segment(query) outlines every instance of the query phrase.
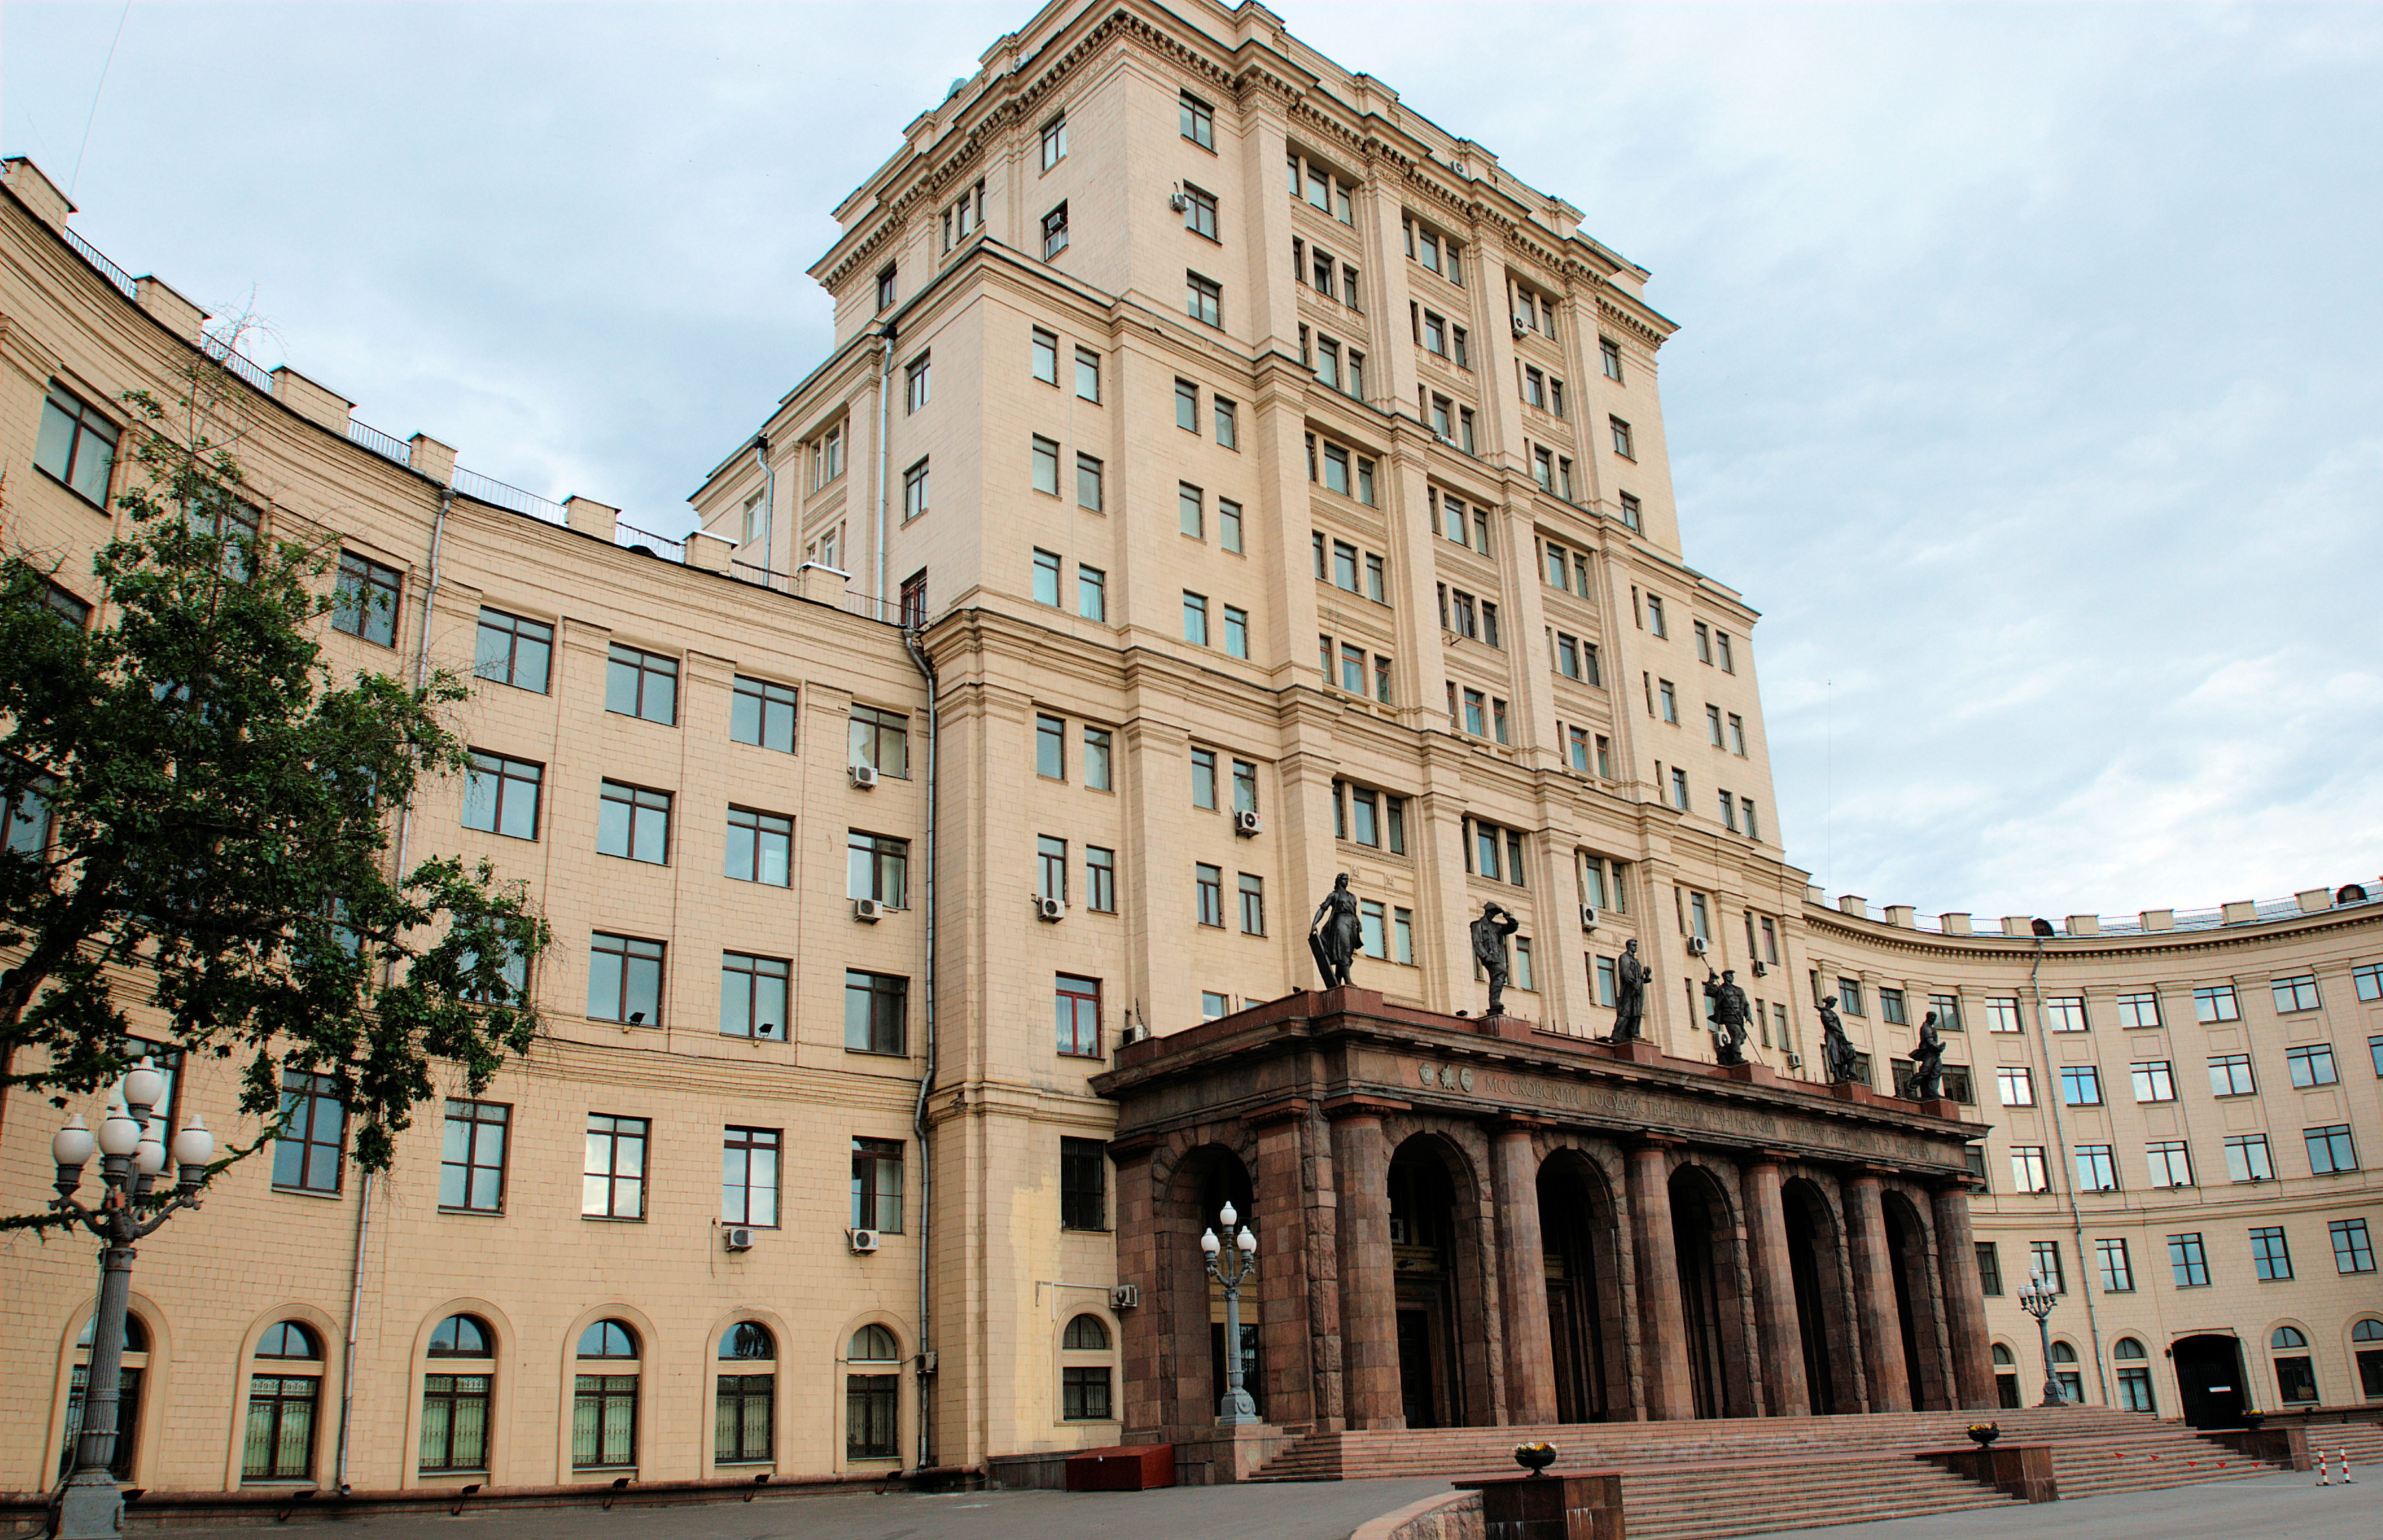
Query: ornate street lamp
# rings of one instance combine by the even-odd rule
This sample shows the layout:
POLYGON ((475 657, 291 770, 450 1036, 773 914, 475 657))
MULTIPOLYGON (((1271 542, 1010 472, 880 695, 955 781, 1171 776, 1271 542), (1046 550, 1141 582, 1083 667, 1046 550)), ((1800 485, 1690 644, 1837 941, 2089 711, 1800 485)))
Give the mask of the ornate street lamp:
POLYGON ((120 1080, 101 1127, 94 1136, 80 1114, 71 1116, 52 1140, 57 1197, 51 1205, 58 1214, 88 1229, 102 1241, 103 1278, 94 1324, 74 1472, 64 1491, 57 1534, 63 1540, 111 1540, 119 1534, 123 1503, 111 1466, 117 1444, 121 1361, 134 1242, 155 1230, 179 1209, 196 1206, 216 1142, 194 1114, 173 1140, 171 1153, 179 1168, 179 1185, 170 1197, 152 1198, 151 1188, 167 1164, 167 1152, 151 1127, 151 1112, 166 1090, 166 1078, 146 1056, 120 1080), (103 1198, 88 1209, 74 1198, 94 1149, 103 1158, 103 1198))
POLYGON ((1217 1424, 1226 1426, 1259 1423, 1260 1420, 1253 1398, 1244 1386, 1240 1336, 1240 1290, 1243 1283, 1253 1275, 1257 1240, 1254 1231, 1240 1225, 1236 1208, 1228 1201, 1217 1216, 1226 1235, 1221 1241, 1216 1229, 1204 1230, 1201 1242, 1209 1275, 1224 1286, 1227 1310, 1226 1333, 1227 1391, 1220 1399, 1217 1424))
POLYGON ((2069 1398, 2054 1373, 2047 1318, 2057 1303, 2057 1297, 2043 1274, 2031 1274, 2029 1287, 2019 1295, 2018 1303, 2038 1321, 2045 1372, 2043 1405, 2049 1407, 2069 1404, 2069 1398))

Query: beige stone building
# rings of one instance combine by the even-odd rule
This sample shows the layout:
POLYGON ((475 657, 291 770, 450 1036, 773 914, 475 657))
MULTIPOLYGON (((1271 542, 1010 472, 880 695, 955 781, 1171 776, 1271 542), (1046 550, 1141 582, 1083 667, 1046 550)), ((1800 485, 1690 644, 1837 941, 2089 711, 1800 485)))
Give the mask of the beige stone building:
MULTIPOLYGON (((2371 1251, 2337 1241, 2376 1190, 2354 1152, 2383 1148, 2371 1016, 2383 908, 2333 898, 2124 933, 2075 918, 2045 942, 1824 905, 1778 844, 1747 601, 1688 563, 1670 486, 1648 275, 1582 231, 1582 216, 1299 42, 1265 8, 1057 3, 1006 36, 838 210, 844 234, 812 271, 833 299, 835 347, 696 491, 699 532, 673 548, 584 498, 559 508, 454 467, 455 450, 362 428, 343 399, 286 369, 236 389, 265 527, 338 539, 351 581, 399 596, 389 635, 331 637, 341 665, 479 671, 465 725, 486 771, 414 809, 409 849, 485 854, 537 890, 559 943, 532 981, 551 1034, 478 1103, 426 1106, 392 1175, 366 1185, 340 1168, 336 1138, 283 1141, 145 1247, 135 1279, 141 1404, 124 1469, 150 1487, 494 1485, 840 1476, 1120 1441, 1130 1403, 1110 1102, 1093 1089, 1120 1047, 1315 987, 1308 917, 1343 870, 1362 903, 1354 984, 1405 1012, 1482 1012, 1467 923, 1492 901, 1516 918, 1507 1011, 1570 1039, 1607 1033, 1625 942, 1649 966, 1646 1034, 1675 1064, 1710 1066, 1706 970, 1735 967, 1755 1008, 1747 1053, 1793 1089, 1819 1080, 1818 998, 1834 992, 1878 1083, 1937 994, 1959 1003, 1951 1051, 1984 1132, 1975 1224, 1991 1331, 2029 1401, 2043 1374, 2014 1297, 2037 1242, 2057 1245, 2068 1296, 2053 1320, 2085 1397, 2179 1414, 2216 1337, 2240 1337, 2245 1385, 2276 1386, 2278 1328, 2299 1333, 2318 1400, 2383 1396, 2371 1251), (2168 1237, 2201 1237, 2208 1287, 2169 1285, 2168 1237), (2266 1132, 2273 1181, 2224 1181, 2229 1152, 2266 1132), (2259 1278, 2249 1231, 2283 1228, 2294 1276, 2259 1278), (2193 1184, 2145 1180, 2154 1146, 2185 1143, 2193 1184), (2115 1191, 2077 1191, 2079 1151, 2106 1146, 2115 1191), (2247 1056, 2254 1095, 2207 1089, 2229 1055, 2247 1056), (2092 1066, 2099 1102, 2061 1103, 2062 1071, 2092 1066), (2196 1016, 2197 992, 2231 982, 2236 1019, 2196 1016), (2049 1186, 2014 1194, 2014 1158, 2033 1149, 2049 1186), (2129 1290, 2105 1288, 2103 1241, 2123 1239, 2129 1290), (2143 1064, 2166 1064, 2173 1095, 2131 1098, 2143 1064), (2003 1104, 2004 1069, 2029 1069, 2034 1105, 2003 1104)), ((125 390, 170 381, 201 333, 197 308, 80 245, 56 189, 15 161, 0 205, 8 540, 56 554, 66 582, 112 528, 105 460, 125 390)), ((56 1479, 93 1274, 79 1247, 6 1241, 9 1485, 56 1479)), ((18 1096, 0 1119, 0 1168, 13 1212, 47 1197, 50 1109, 18 1096)), ((176 1095, 229 1129, 230 1086, 193 1066, 176 1095)))

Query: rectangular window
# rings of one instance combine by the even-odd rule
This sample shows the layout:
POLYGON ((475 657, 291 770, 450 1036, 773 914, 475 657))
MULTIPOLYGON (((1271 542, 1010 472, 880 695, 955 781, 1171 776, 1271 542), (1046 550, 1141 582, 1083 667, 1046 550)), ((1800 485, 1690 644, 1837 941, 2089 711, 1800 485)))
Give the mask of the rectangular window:
POLYGON ((1183 187, 1185 228, 1214 241, 1219 240, 1216 199, 1214 194, 1186 182, 1183 187))
POLYGON ((45 398, 34 457, 35 465, 94 505, 105 506, 120 432, 106 417, 59 386, 52 384, 45 398))
POLYGON ((2011 1152, 2011 1157, 2014 1190, 2022 1193, 2046 1192, 2050 1190, 2044 1149, 2039 1146, 2015 1146, 2011 1152))
POLYGON ((797 696, 794 687, 738 675, 734 682, 730 732, 732 741, 789 753, 795 752, 797 696))
POLYGON ((1187 272, 1186 284, 1187 314, 1192 319, 1216 326, 1221 326, 1221 285, 1195 273, 1187 272))
POLYGON ((907 716, 858 704, 849 708, 849 764, 874 769, 882 775, 900 779, 908 779, 907 716))
POLYGON ((723 1149, 721 1217, 723 1224, 776 1227, 778 1210, 780 1130, 730 1126, 723 1130, 723 1149))
POLYGON ((659 1002, 665 946, 662 942, 598 932, 591 934, 588 1007, 586 1014, 591 1019, 619 1022, 630 1025, 659 1025, 659 1002))
POLYGON ((1987 1029, 1991 1033, 2019 1033, 2022 1028, 2017 997, 1990 997, 1984 1003, 1987 1029))
POLYGON ((785 1041, 789 1034, 788 980, 791 965, 785 960, 729 952, 722 955, 720 1032, 723 1035, 763 1041, 785 1041))
POLYGON ((1394 907, 1392 913, 1392 930, 1393 961, 1413 967, 1414 961, 1412 933, 1412 911, 1402 907, 1394 907))
POLYGON ((2366 964, 2353 969, 2353 982, 2357 1000, 2371 1003, 2383 999, 2383 964, 2366 964))
POLYGON ((2097 1263, 2104 1291, 2109 1293, 2132 1292, 2134 1287, 2126 1240, 2122 1238, 2103 1238, 2096 1240, 2097 1263))
POLYGON ((1034 378, 1056 385, 1057 381, 1057 339, 1055 334, 1035 327, 1031 335, 1031 372, 1034 378))
POLYGON ((1206 103, 1185 92, 1179 97, 1179 117, 1180 136, 1205 149, 1214 149, 1213 108, 1206 103))
POLYGON ((2237 1183, 2274 1179, 2271 1152, 2266 1134, 2228 1136, 2225 1141, 2229 1180, 2237 1183))
POLYGON ((1050 121, 1041 131, 1042 169, 1048 172, 1067 154, 1067 125, 1064 115, 1050 121))
POLYGON ((2078 997, 2056 997, 2043 1000, 2043 1006, 2049 1030, 2056 1032, 2081 1032, 2088 1029, 2083 998, 2078 997))
POLYGON ((1060 1138, 1061 1226, 1068 1230, 1101 1231, 1106 1228, 1105 1178, 1106 1167, 1105 1145, 1101 1140, 1064 1137, 1060 1138))
POLYGON ((907 871, 908 841, 854 830, 848 832, 847 897, 873 899, 895 910, 907 907, 907 871))
POLYGON ((553 643, 552 625, 484 607, 479 613, 474 672, 476 677, 542 694, 548 690, 553 643))
POLYGON ((1996 1242, 1973 1242, 1974 1250, 1983 1295, 1991 1297, 2000 1297, 2005 1294, 1996 1242))
POLYGON ((340 560, 332 619, 334 629, 385 647, 395 647, 398 609, 401 574, 396 570, 343 549, 340 560))
POLYGON ((2130 1066, 2135 1100, 2141 1103, 2171 1102, 2176 1100, 2171 1064, 2168 1060, 2135 1063, 2130 1066))
POLYGON ((1730 750, 1739 757, 1747 757, 1747 751, 1743 718, 1734 712, 1728 718, 1730 750))
POLYGON ((1032 550, 1032 597, 1035 603, 1056 607, 1059 601, 1060 576, 1063 564, 1061 557, 1056 553, 1037 548, 1032 550))
POLYGON ((931 356, 923 353, 905 367, 905 393, 906 415, 914 414, 931 402, 931 356))
POLYGON ((1057 1053, 1065 1056, 1099 1058, 1101 1054, 1100 1017, 1101 984, 1099 979, 1058 973, 1055 987, 1055 1014, 1057 1053))
POLYGON ((734 880, 784 887, 790 885, 792 818, 731 805, 728 816, 725 846, 725 875, 734 880))
POLYGON ((1112 849, 1087 845, 1085 849, 1086 868, 1085 903, 1088 909, 1094 912, 1116 913, 1115 853, 1112 849))
POLYGON ((2228 1054, 2209 1057, 2208 1067, 2213 1095, 2222 1097, 2255 1094, 2255 1084, 2248 1054, 2228 1054))
POLYGON ((2321 1004, 2315 974, 2304 974, 2299 976, 2273 980, 2271 986, 2275 1010, 2279 1015, 2317 1009, 2321 1004))
POLYGON ((630 1220, 644 1219, 646 1159, 650 1123, 645 1118, 590 1114, 587 1120, 583 1174, 582 1216, 630 1220))
POLYGON ((846 974, 845 1017, 846 1051, 895 1055, 907 1053, 907 977, 847 970, 846 974))
POLYGON ((1998 1097, 2004 1107, 2032 1106, 2035 1103, 2031 1068, 2024 1066, 2003 1066, 1996 1069, 1998 1097))
POLYGON ((1624 459, 1635 459, 1631 425, 1617 417, 1608 416, 1614 453, 1624 459))
POLYGON ((1047 714, 1038 714, 1036 718, 1036 760, 1038 776, 1049 779, 1064 779, 1066 722, 1062 718, 1047 714))
POLYGON ((1083 783, 1088 789, 1105 791, 1111 790, 1112 733, 1107 730, 1088 726, 1083 728, 1083 783))
POLYGON ((903 510, 905 523, 926 514, 931 507, 930 468, 929 460, 922 459, 907 469, 904 474, 903 510))
POLYGON ((475 749, 471 751, 461 820, 463 827, 534 842, 537 836, 543 766, 475 749))
POLYGON ((1182 594, 1184 637, 1187 642, 1203 647, 1209 645, 1207 603, 1205 596, 1186 591, 1182 594))
POLYGON ((674 725, 679 664, 677 659, 613 643, 609 648, 605 708, 608 712, 627 715, 667 726, 674 725))
POLYGON ((1255 874, 1241 873, 1239 879, 1240 918, 1241 933, 1261 936, 1266 933, 1263 877, 1255 874))
POLYGON ((2359 1169, 2349 1125, 2334 1125, 2304 1129, 2304 1139, 2313 1175, 2319 1176, 2352 1171, 2359 1169))
POLYGON ((600 782, 599 817, 597 845, 599 853, 651 864, 667 864, 672 794, 607 780, 600 782))
POLYGON ((1055 258, 1068 246, 1068 204, 1063 201, 1043 217, 1041 224, 1043 259, 1047 262, 1055 258))
POLYGON ((2328 1228, 2339 1274, 2344 1275, 2376 1272, 2376 1265, 2366 1220, 2363 1217, 2330 1221, 2328 1228))
POLYGON ((2156 992, 2146 991, 2120 994, 2117 1003, 2120 1026, 2129 1029, 2156 1028, 2161 1025, 2156 992))
POLYGON ((1105 571, 1080 564, 1078 568, 1078 610, 1081 617, 1098 622, 1105 622, 1105 571))
POLYGON ((1229 605, 1224 607, 1225 650, 1232 657, 1246 659, 1250 657, 1247 611, 1229 605))
POLYGON ((2080 1190, 2090 1192, 2118 1191, 2118 1186, 2112 1146, 2105 1144, 2079 1145, 2075 1150, 2077 1182, 2080 1190))
POLYGON ((1679 722, 1675 688, 1671 681, 1658 681, 1661 720, 1668 723, 1675 725, 1679 722))
POLYGON ((1179 533, 1195 539, 1204 539, 1204 493, 1203 489, 1187 483, 1179 483, 1179 533))
POLYGON ((1237 407, 1236 402, 1216 396, 1212 400, 1216 441, 1222 448, 1237 448, 1237 407))
POLYGON ((1600 361, 1604 376, 1620 384, 1624 381, 1621 353, 1618 345, 1610 339, 1599 339, 1600 361))
POLYGON ((2251 1227, 2249 1234, 2256 1278, 2262 1281, 2289 1281, 2293 1275, 2284 1230, 2279 1226, 2251 1227))
POLYGON ((2061 1090, 2064 1103, 2070 1106, 2102 1105, 2104 1101, 2097 1066, 2068 1066, 2060 1067, 2061 1090))
POLYGON ((438 1203, 442 1210, 496 1214, 502 1212, 510 1107, 505 1104, 449 1098, 445 1104, 445 1123, 438 1203))
POLYGON ((1192 792, 1195 807, 1212 810, 1217 809, 1217 755, 1212 750, 1196 748, 1192 751, 1192 792))
POLYGON ((2292 1083, 2297 1088, 2304 1089, 2338 1083, 2339 1078, 2330 1044, 2319 1043, 2295 1046, 2288 1050, 2287 1058, 2292 1083))
POLYGON ((1068 844, 1064 839, 1041 834, 1038 838, 1037 895, 1042 898, 1065 903, 1067 895, 1068 844))
POLYGON ((2239 1002, 2233 986, 2229 983, 2194 989, 2194 1004, 2196 1019, 2204 1023, 2240 1020, 2241 1016, 2239 1002))
POLYGON ((2039 1279, 2056 1294, 2066 1294, 2065 1274, 2062 1266, 2059 1243, 2056 1241, 2036 1241, 2030 1243, 2031 1277, 2039 1279))
POLYGON ((2168 1235, 2167 1239, 2176 1287, 2206 1287, 2210 1282, 2202 1236, 2198 1233, 2168 1235))
POLYGON ((2151 1186, 2156 1189, 2188 1188, 2193 1185, 2188 1148, 2183 1141, 2154 1141, 2146 1145, 2148 1174, 2151 1186))
POLYGON ((886 1233, 900 1233, 904 1230, 903 1198, 904 1143, 900 1140, 854 1137, 851 1143, 851 1226, 886 1233))
POLYGON ((274 1142, 273 1186, 278 1189, 332 1194, 341 1191, 345 1134, 345 1108, 337 1098, 337 1082, 329 1076, 285 1071, 282 1078, 279 1130, 274 1142))
POLYGON ((1862 993, 1863 985, 1859 980, 1840 977, 1837 980, 1837 992, 1840 1004, 1846 1015, 1858 1016, 1865 1016, 1862 993))
POLYGON ((1388 960, 1386 924, 1387 912, 1383 904, 1373 900, 1361 900, 1359 905, 1361 928, 1360 949, 1365 955, 1388 960))
POLYGON ((1221 869, 1216 866, 1198 863, 1195 867, 1195 886, 1198 924, 1219 928, 1223 926, 1221 869))
POLYGON ((479 1472, 487 1470, 487 1436, 490 1411, 492 1376, 486 1374, 426 1374, 424 1380, 419 1469, 426 1472, 479 1472))

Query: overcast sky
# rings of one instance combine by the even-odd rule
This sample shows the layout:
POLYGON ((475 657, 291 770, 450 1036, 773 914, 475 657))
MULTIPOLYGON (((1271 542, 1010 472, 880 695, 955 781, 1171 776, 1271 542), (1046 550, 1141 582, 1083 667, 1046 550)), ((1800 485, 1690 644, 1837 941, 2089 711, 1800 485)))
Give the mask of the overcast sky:
MULTIPOLYGON (((1663 351, 1661 381, 1687 556, 1763 611, 1757 649, 1787 850, 1833 893, 1994 916, 2204 906, 2383 873, 2383 10, 2373 6, 1401 6, 1281 1, 1291 30, 1587 214, 1586 231, 1654 272, 1648 297, 1684 328, 1663 351)), ((685 496, 825 351, 829 306, 805 271, 835 236, 829 211, 1030 6, 219 6, 7 4, 0 142, 75 188, 78 229, 103 253, 223 314, 252 306, 270 330, 249 349, 355 400, 362 422, 457 443, 464 465, 553 499, 585 492, 662 534, 686 527, 685 496)))

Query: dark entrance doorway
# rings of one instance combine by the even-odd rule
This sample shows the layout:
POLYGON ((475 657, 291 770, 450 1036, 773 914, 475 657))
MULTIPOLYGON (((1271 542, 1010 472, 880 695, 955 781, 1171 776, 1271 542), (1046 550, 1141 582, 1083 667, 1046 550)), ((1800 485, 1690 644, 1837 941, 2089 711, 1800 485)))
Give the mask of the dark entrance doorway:
POLYGON ((1836 1262, 1834 1233, 1816 1207, 1817 1200, 1799 1189, 1804 1183, 1789 1183, 1783 1194, 1789 1257, 1810 1410, 1816 1414, 1833 1414, 1841 1409, 1836 1389, 1837 1367, 1832 1351, 1821 1267, 1823 1246, 1833 1275, 1836 1262))
MULTIPOLYGON (((1225 1391, 1225 1300, 1222 1287, 1208 1276, 1196 1238, 1217 1222, 1219 1211, 1229 1201, 1243 1216, 1253 1212, 1253 1186, 1246 1167, 1233 1151, 1208 1144, 1189 1152, 1175 1172, 1161 1222, 1171 1237, 1166 1254, 1172 1283, 1158 1339, 1163 1344, 1160 1381, 1168 1387, 1167 1415, 1179 1423, 1197 1426, 1212 1423, 1225 1391)), ((1265 1416, 1266 1397, 1258 1358, 1258 1300, 1254 1290, 1245 1288, 1241 1301, 1245 1386, 1265 1416)))
POLYGON ((1603 1324, 1609 1313, 1619 1314, 1619 1300, 1611 1275, 1611 1210, 1610 1195, 1599 1173, 1574 1152, 1560 1152, 1543 1165, 1537 1181, 1558 1418, 1563 1423, 1607 1420, 1615 1415, 1609 1398, 1609 1335, 1603 1324))
POLYGON ((2196 1428, 2240 1427, 2245 1405, 2243 1364, 2239 1339, 2229 1336, 2210 1334, 2183 1337, 2170 1348, 2184 1422, 2196 1428))
POLYGON ((1401 1308, 1397 1311, 1397 1337, 1400 1354, 1401 1409, 1409 1428, 1440 1427, 1433 1371, 1434 1348, 1429 1310, 1401 1308))
POLYGON ((1904 1357, 1906 1393, 1912 1410, 1935 1410, 1941 1403, 1931 1394, 1937 1376, 1928 1372, 1929 1361, 1922 1359, 1914 1300, 1927 1298, 1925 1242, 1900 1193, 1883 1194, 1882 1207, 1895 1290, 1897 1319, 1904 1357))
POLYGON ((1390 1165, 1389 1188, 1402 1408, 1409 1427, 1455 1426, 1464 1423, 1463 1380, 1455 1336, 1460 1279, 1455 1186, 1434 1140, 1414 1138, 1401 1147, 1390 1165))

